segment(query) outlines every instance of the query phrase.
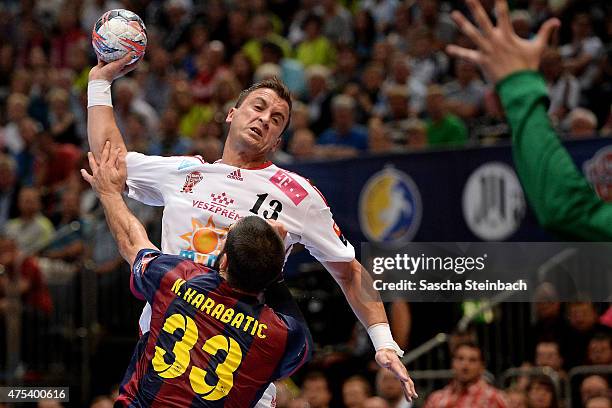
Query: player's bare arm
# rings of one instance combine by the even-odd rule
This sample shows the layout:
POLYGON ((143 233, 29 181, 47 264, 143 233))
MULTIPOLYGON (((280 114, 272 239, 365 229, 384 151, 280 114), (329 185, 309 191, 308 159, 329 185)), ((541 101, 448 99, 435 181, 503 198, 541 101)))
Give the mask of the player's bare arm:
POLYGON ((110 63, 106 63, 99 61, 97 65, 91 69, 89 74, 88 95, 88 109, 87 130, 90 149, 96 160, 100 160, 101 154, 106 141, 110 141, 113 147, 118 147, 124 152, 127 150, 122 136, 116 124, 112 106, 110 100, 110 88, 113 80, 122 76, 136 68, 138 62, 129 64, 132 60, 133 54, 129 53, 124 57, 110 63))
POLYGON ((494 83, 511 74, 523 70, 537 70, 544 50, 552 33, 560 24, 559 20, 555 18, 547 20, 541 27, 534 39, 528 40, 522 39, 515 33, 510 20, 507 0, 495 0, 495 10, 498 21, 497 26, 493 25, 486 12, 478 0, 465 0, 480 29, 476 28, 460 11, 454 11, 451 16, 464 34, 469 37, 476 46, 476 50, 450 45, 447 48, 448 53, 456 57, 464 58, 480 66, 494 83))
POLYGON ((139 251, 146 248, 156 248, 150 241, 144 227, 128 208, 123 199, 122 193, 127 175, 125 160, 125 152, 118 147, 112 146, 107 140, 102 149, 99 162, 96 160, 92 152, 87 153, 92 173, 90 175, 86 170, 81 169, 82 176, 92 187, 101 201, 110 230, 117 243, 120 255, 132 266, 139 251))
POLYGON ((389 333, 390 344, 385 344, 384 338, 379 342, 375 341, 376 334, 373 334, 373 328, 388 325, 386 314, 379 295, 373 288, 371 277, 357 259, 347 262, 325 262, 324 265, 340 286, 346 298, 354 312, 363 325, 367 328, 376 350, 376 360, 379 365, 390 370, 401 383, 404 394, 408 401, 418 397, 414 384, 409 376, 406 368, 401 362, 398 355, 399 348, 392 338, 389 333))

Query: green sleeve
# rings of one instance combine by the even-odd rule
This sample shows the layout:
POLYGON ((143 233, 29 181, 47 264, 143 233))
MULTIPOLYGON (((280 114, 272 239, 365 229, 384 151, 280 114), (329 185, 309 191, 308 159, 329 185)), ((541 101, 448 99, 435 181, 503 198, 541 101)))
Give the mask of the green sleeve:
POLYGON ((606 203, 599 198, 575 165, 552 128, 547 113, 548 100, 546 84, 540 75, 534 71, 522 71, 508 76, 497 84, 497 90, 505 110, 512 131, 514 163, 528 200, 541 224, 545 227, 567 239, 594 241, 612 241, 612 204, 606 203))

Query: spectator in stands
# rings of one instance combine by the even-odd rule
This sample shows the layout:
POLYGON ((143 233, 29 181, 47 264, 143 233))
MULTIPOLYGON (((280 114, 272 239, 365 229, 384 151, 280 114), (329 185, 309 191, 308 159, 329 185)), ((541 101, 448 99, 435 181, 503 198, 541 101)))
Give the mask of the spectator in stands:
POLYGON ((80 182, 78 175, 78 170, 81 160, 81 150, 73 144, 56 142, 49 132, 44 131, 36 135, 34 150, 35 152, 35 159, 34 168, 36 172, 35 179, 36 185, 46 190, 47 209, 52 209, 61 192, 80 182))
POLYGON ((281 68, 279 65, 272 63, 264 63, 259 66, 255 71, 254 76, 254 81, 258 82, 266 79, 270 79, 274 77, 281 78, 281 68))
POLYGON ((129 151, 143 151, 148 152, 153 144, 158 142, 147 133, 146 120, 142 115, 136 112, 130 112, 126 119, 125 126, 125 133, 126 145, 129 151))
POLYGON ((570 43, 562 46, 559 51, 564 61, 565 68, 572 74, 577 77, 582 90, 586 91, 590 89, 597 73, 597 64, 603 53, 603 45, 601 39, 593 34, 591 16, 586 12, 581 12, 574 15, 571 25, 572 38, 570 43))
POLYGON ((399 4, 399 0, 363 0, 360 5, 363 10, 366 10, 372 14, 376 24, 377 31, 381 33, 387 32, 387 30, 391 25, 394 19, 396 10, 399 4))
POLYGON ((8 98, 6 102, 6 117, 8 121, 2 130, 3 140, 0 140, 2 145, 6 150, 13 155, 20 153, 24 147, 24 143, 20 133, 18 123, 27 117, 27 110, 29 102, 28 96, 20 93, 12 93, 8 98))
POLYGON ((64 406, 63 404, 55 400, 42 400, 37 403, 37 408, 63 408, 64 406))
POLYGON ((561 374, 563 363, 563 359, 561 355, 560 347, 558 342, 551 340, 542 340, 536 344, 535 361, 535 365, 538 367, 550 367, 558 373, 561 374))
POLYGON ((510 15, 511 24, 514 30, 518 36, 525 39, 529 39, 531 36, 531 29, 533 24, 531 14, 526 10, 514 10, 510 15))
POLYGON ((567 352, 565 356, 568 367, 584 364, 586 361, 588 344, 593 336, 597 333, 603 333, 610 334, 611 330, 610 328, 599 323, 599 317, 592 302, 588 301, 578 301, 568 303, 568 319, 570 326, 570 330, 568 335, 572 340, 572 346, 568 348, 567 352))
POLYGON ((612 401, 610 397, 606 395, 607 396, 599 396, 591 398, 586 401, 584 405, 585 408, 612 408, 612 401))
POLYGON ((409 96, 407 87, 397 86, 393 86, 385 88, 385 93, 387 109, 386 115, 384 117, 385 126, 389 131, 389 135, 393 142, 398 145, 402 145, 406 144, 406 139, 405 128, 412 119, 412 117, 409 106, 409 96))
POLYGON ((331 71, 327 68, 321 65, 315 65, 306 69, 307 87, 307 96, 304 101, 307 106, 309 114, 309 122, 312 130, 315 134, 319 134, 331 125, 331 104, 332 94, 330 84, 331 71))
POLYGON ((475 118, 482 113, 483 106, 486 87, 480 78, 476 65, 464 59, 455 59, 455 73, 456 79, 444 85, 443 88, 449 112, 453 113, 462 119, 467 121, 475 118))
POLYGON ((90 408, 112 408, 113 406, 113 400, 107 396, 100 396, 93 399, 91 406, 90 404, 90 408))
POLYGON ((456 26, 452 21, 448 12, 441 5, 442 2, 438 0, 418 0, 412 6, 413 14, 417 19, 410 25, 417 28, 424 28, 432 32, 436 44, 446 45, 452 42, 456 36, 456 26))
POLYGON ((174 74, 168 51, 161 47, 150 44, 146 54, 149 62, 148 72, 145 81, 142 86, 145 100, 149 102, 154 109, 159 114, 165 110, 169 103, 171 94, 171 80, 174 74))
POLYGON ((288 408, 290 403, 295 400, 297 396, 299 391, 293 382, 289 378, 284 380, 278 380, 274 382, 276 389, 276 408, 288 408))
POLYGON ((366 10, 362 9, 357 11, 354 17, 353 32, 353 43, 352 45, 356 53, 357 58, 362 61, 370 58, 372 47, 377 38, 377 32, 374 19, 371 13, 366 10))
POLYGON ((166 22, 163 26, 164 30, 161 31, 160 38, 163 42, 164 49, 171 50, 176 49, 180 43, 185 37, 193 19, 193 5, 192 1, 176 0, 169 0, 164 3, 160 11, 162 12, 166 22))
POLYGON ((402 53, 397 53, 392 60, 390 72, 384 82, 383 87, 386 90, 396 86, 404 87, 406 89, 406 93, 410 100, 409 105, 411 111, 415 114, 420 114, 424 108, 427 89, 426 85, 418 81, 411 75, 410 68, 409 57, 402 53))
POLYGON ((376 154, 380 154, 398 151, 398 146, 394 145, 389 127, 377 118, 371 118, 368 124, 368 152, 376 154))
POLYGON ((485 365, 481 349, 473 342, 468 341, 457 344, 453 350, 452 359, 453 378, 450 384, 445 387, 441 390, 432 393, 425 403, 425 408, 440 408, 450 406, 455 408, 470 407, 507 407, 506 401, 502 393, 492 386, 486 383, 482 377, 485 370, 485 365))
POLYGON ((320 5, 316 10, 319 15, 323 16, 323 35, 331 41, 335 45, 347 45, 351 43, 353 39, 352 34, 352 15, 342 4, 339 0, 321 0, 320 5))
POLYGON ((282 135, 283 139, 283 147, 288 149, 288 143, 291 139, 294 133, 300 130, 311 130, 309 124, 309 114, 308 107, 303 103, 299 101, 294 101, 293 106, 291 117, 291 121, 288 127, 282 135))
POLYGON ((607 365, 612 364, 612 340, 609 334, 603 333, 596 333, 590 341, 588 345, 587 360, 589 364, 598 365, 607 365))
POLYGON ((363 408, 365 402, 372 394, 371 386, 365 378, 357 375, 358 376, 352 376, 345 380, 342 386, 342 398, 345 408, 363 408))
POLYGON ((554 286, 548 282, 544 282, 537 287, 534 297, 535 321, 531 328, 531 333, 533 333, 533 349, 535 352, 535 344, 541 340, 548 339, 558 339, 561 341, 566 338, 569 327, 561 312, 561 302, 559 302, 557 292, 554 286))
POLYGON ((334 69, 333 76, 333 81, 337 89, 344 90, 349 83, 358 83, 360 78, 359 65, 359 60, 355 49, 349 46, 345 46, 338 49, 337 56, 337 62, 334 69))
POLYGON ((323 373, 319 372, 311 372, 306 375, 302 385, 302 393, 303 397, 308 403, 310 408, 328 408, 331 400, 332 396, 327 379, 323 373))
POLYGON ((192 137, 200 125, 205 124, 212 120, 214 113, 210 106, 196 102, 190 84, 184 80, 179 80, 174 83, 172 93, 171 102, 171 106, 177 110, 179 114, 179 133, 187 137, 192 137))
POLYGON ((248 23, 251 30, 251 39, 246 42, 242 49, 245 54, 251 61, 254 67, 258 67, 263 62, 263 53, 262 46, 264 42, 273 43, 280 49, 282 56, 288 57, 290 56, 291 48, 290 44, 285 38, 274 32, 272 21, 268 15, 262 14, 255 14, 248 23))
POLYGON ((8 221, 5 230, 7 235, 11 238, 15 240, 20 251, 29 256, 37 253, 51 242, 54 232, 54 228, 50 220, 41 213, 42 204, 39 189, 35 187, 25 187, 19 192, 18 203, 19 215, 15 218, 8 221))
POLYGON ((286 407, 291 408, 309 408, 311 407, 306 399, 302 397, 299 397, 289 402, 288 406, 286 407))
POLYGON ((225 64, 225 45, 220 41, 215 40, 205 45, 203 49, 199 51, 195 59, 195 63, 197 71, 191 83, 191 89, 195 102, 205 104, 209 103, 214 93, 216 83, 220 77, 226 74, 229 71, 225 64))
POLYGON ((250 86, 252 79, 254 69, 248 57, 242 52, 236 52, 231 59, 231 63, 230 68, 235 77, 238 81, 240 85, 240 89, 250 86))
POLYGON ((364 402, 362 408, 391 408, 391 407, 388 402, 384 399, 380 397, 376 396, 368 398, 364 402))
POLYGON ((7 235, 0 235, 0 262, 3 272, 0 276, 0 311, 4 312, 7 305, 6 299, 9 291, 16 291, 21 298, 24 305, 24 311, 27 317, 38 315, 48 315, 52 309, 52 301, 42 274, 36 261, 36 259, 23 253, 19 250, 17 241, 7 235))
POLYGON ((337 95, 331 102, 333 121, 332 126, 326 130, 319 136, 318 143, 322 145, 330 145, 348 147, 360 152, 364 152, 368 147, 368 141, 367 130, 362 126, 356 124, 354 119, 355 109, 355 102, 352 97, 345 95, 337 95))
POLYGON ((67 263, 81 261, 86 251, 86 242, 89 231, 89 222, 84 219, 81 215, 80 206, 80 193, 75 189, 64 192, 61 198, 61 210, 56 223, 56 234, 46 250, 42 254, 44 257, 57 260, 61 260, 67 263))
POLYGON ((535 376, 530 382, 527 388, 527 404, 529 408, 560 408, 554 386, 551 380, 545 376, 535 376))
MULTIPOLYGON (((225 117, 238 98, 241 91, 239 82, 232 71, 226 71, 225 73, 217 78, 213 95, 212 104, 217 113, 216 121, 220 119, 219 114, 221 112, 221 116, 225 117)), ((221 135, 223 132, 221 129, 221 135)), ((218 122, 213 122, 214 123, 220 123, 218 122)))
POLYGON ((305 38, 298 46, 296 50, 296 57, 306 68, 314 65, 321 65, 329 67, 333 67, 335 63, 336 51, 332 43, 326 37, 322 35, 322 19, 317 15, 313 14, 305 18, 303 25, 303 29, 305 34, 305 38))
POLYGON ((414 119, 405 124, 406 140, 406 147, 411 151, 423 149, 427 147, 427 126, 425 122, 419 119, 414 119))
POLYGON ((174 108, 168 108, 162 115, 159 127, 159 133, 150 146, 147 152, 152 155, 168 156, 175 155, 187 155, 191 149, 191 140, 181 134, 179 128, 179 114, 174 108))
POLYGON ((548 110, 549 115, 555 124, 559 124, 571 110, 575 109, 579 104, 581 93, 580 85, 575 77, 564 68, 561 56, 557 49, 550 48, 543 53, 539 68, 547 84, 549 93, 550 103, 548 110))
POLYGON ((17 216, 17 199, 18 193, 17 164, 13 158, 7 154, 0 153, 0 231, 2 231, 6 223, 9 219, 17 216))
POLYGON ((448 58, 444 53, 437 51, 432 33, 428 28, 422 27, 414 30, 411 34, 409 40, 411 61, 411 72, 415 79, 426 85, 429 85, 440 80, 448 71, 448 58))
POLYGON ((381 368, 377 371, 376 380, 376 395, 385 400, 390 408, 409 408, 413 405, 407 401, 404 396, 400 385, 392 374, 386 369, 381 368))
POLYGON ((385 77, 385 69, 381 64, 371 63, 365 67, 361 77, 360 90, 357 97, 354 96, 359 106, 359 109, 363 114, 365 121, 372 116, 380 116, 384 98, 384 92, 383 85, 385 77))
POLYGON ((27 117, 19 121, 19 133, 23 140, 24 146, 20 153, 14 156, 17 163, 18 175, 18 184, 25 186, 30 186, 36 184, 37 171, 36 160, 38 153, 38 138, 42 131, 42 125, 31 118, 27 117))
POLYGON ((587 138, 596 136, 597 128, 597 119, 593 112, 587 109, 578 107, 572 110, 567 117, 567 124, 569 136, 573 138, 587 138))
POLYGON ((289 142, 288 153, 291 154, 296 161, 301 161, 315 159, 318 155, 316 145, 316 140, 313 132, 308 129, 299 129, 293 133, 291 140, 289 142))
POLYGON ((433 85, 428 88, 426 103, 428 118, 426 121, 428 146, 453 146, 464 145, 468 139, 468 134, 467 129, 462 120, 448 111, 446 106, 446 102, 442 88, 437 85, 433 85))
POLYGON ((517 388, 510 388, 505 391, 508 408, 527 408, 527 397, 525 392, 517 388))
POLYGON ((580 387, 580 399, 585 406, 588 400, 595 397, 604 396, 610 396, 610 390, 608 382, 604 376, 598 375, 589 375, 582 380, 580 387))
POLYGON ((282 48, 272 41, 265 41, 261 44, 262 62, 263 64, 270 63, 278 65, 281 72, 279 77, 287 86, 292 93, 294 97, 299 98, 304 95, 306 88, 305 72, 302 64, 297 60, 290 58, 284 56, 282 48))
POLYGON ((69 93, 63 89, 59 88, 52 88, 47 96, 50 109, 49 114, 50 132, 56 142, 61 143, 69 143, 77 146, 81 146, 81 141, 77 133, 77 128, 75 115, 71 112, 69 102, 69 93))
POLYGON ((208 163, 212 163, 220 159, 222 155, 223 144, 220 140, 212 137, 206 137, 202 139, 198 139, 193 142, 191 150, 189 155, 200 155, 208 163))
POLYGON ((116 95, 115 110, 117 124, 120 129, 124 129, 127 118, 130 113, 136 112, 145 118, 148 134, 156 134, 159 123, 159 117, 151 105, 140 96, 140 91, 138 83, 133 78, 122 78, 115 83, 114 91, 116 95))

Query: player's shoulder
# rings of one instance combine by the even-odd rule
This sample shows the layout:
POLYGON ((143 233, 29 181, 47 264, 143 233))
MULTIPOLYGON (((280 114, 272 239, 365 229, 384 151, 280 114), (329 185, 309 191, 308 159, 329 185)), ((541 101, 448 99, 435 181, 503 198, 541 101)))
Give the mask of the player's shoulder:
POLYGON ((182 256, 164 253, 156 249, 141 249, 136 256, 133 267, 134 271, 144 273, 147 269, 152 268, 159 272, 169 272, 174 270, 181 275, 190 276, 195 276, 207 274, 211 272, 216 272, 216 270, 195 262, 182 256))
POLYGON ((260 313, 260 321, 267 321, 268 325, 272 324, 287 331, 287 333, 302 333, 304 330, 303 324, 297 319, 284 313, 278 312, 269 306, 264 304, 261 312, 260 313))
POLYGON ((201 156, 163 156, 147 155, 139 152, 129 151, 126 156, 127 167, 140 166, 162 167, 178 171, 200 167, 207 165, 210 166, 201 156))
POLYGON ((298 183, 307 194, 306 197, 310 201, 321 202, 327 205, 327 201, 322 193, 315 185, 312 180, 297 173, 287 169, 275 165, 271 165, 270 168, 273 174, 270 179, 270 182, 277 185, 282 190, 285 185, 289 186, 292 183, 298 183))

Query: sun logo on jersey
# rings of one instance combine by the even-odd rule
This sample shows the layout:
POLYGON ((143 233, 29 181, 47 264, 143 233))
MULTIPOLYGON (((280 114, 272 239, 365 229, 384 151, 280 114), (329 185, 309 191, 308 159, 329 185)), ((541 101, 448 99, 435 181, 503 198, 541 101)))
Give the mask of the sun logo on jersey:
POLYGON ((190 244, 188 249, 181 251, 181 255, 197 262, 205 264, 209 266, 213 264, 224 243, 228 230, 227 228, 218 228, 213 220, 211 215, 206 224, 192 217, 192 231, 179 236, 190 244))

